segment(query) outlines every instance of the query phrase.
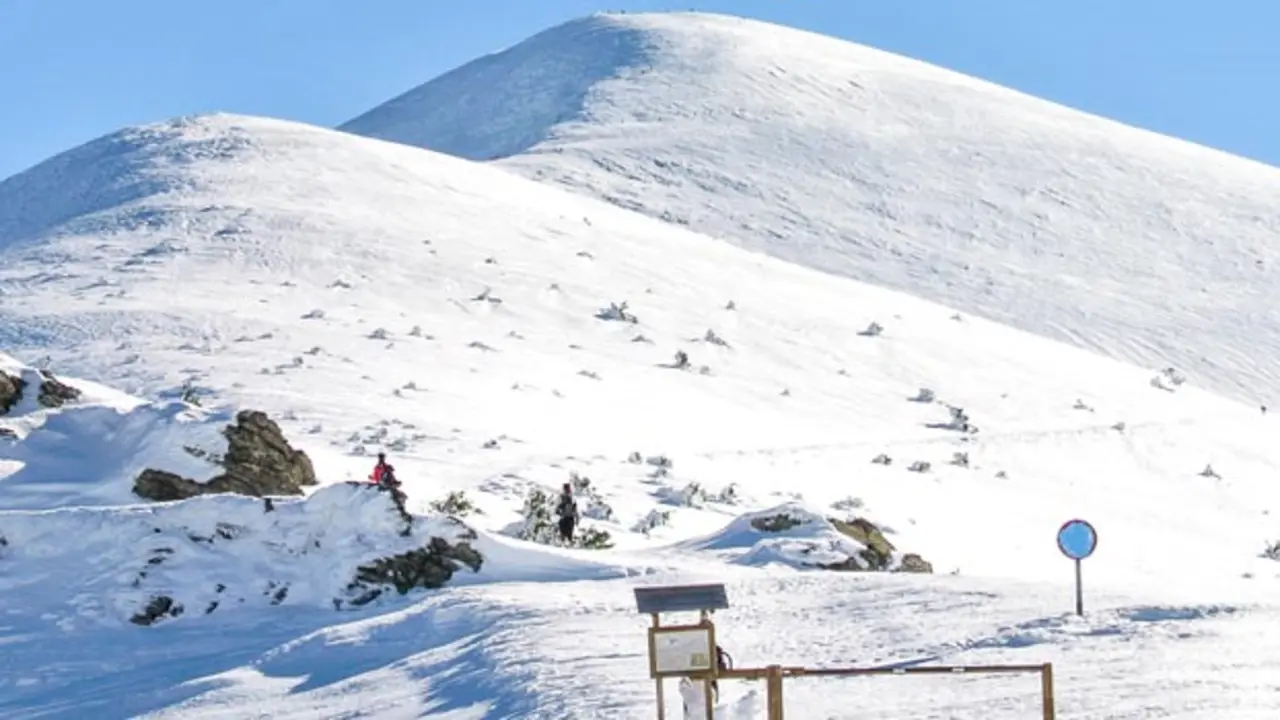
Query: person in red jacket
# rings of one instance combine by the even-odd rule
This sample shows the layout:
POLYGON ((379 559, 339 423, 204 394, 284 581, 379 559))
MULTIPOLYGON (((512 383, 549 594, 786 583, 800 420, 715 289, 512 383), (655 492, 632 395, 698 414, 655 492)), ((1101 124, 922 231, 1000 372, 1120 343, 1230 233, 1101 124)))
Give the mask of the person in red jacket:
POLYGON ((385 484, 390 485, 395 485, 394 468, 386 462, 385 453, 380 452, 377 456, 377 462, 372 472, 369 477, 370 482, 377 485, 385 484))

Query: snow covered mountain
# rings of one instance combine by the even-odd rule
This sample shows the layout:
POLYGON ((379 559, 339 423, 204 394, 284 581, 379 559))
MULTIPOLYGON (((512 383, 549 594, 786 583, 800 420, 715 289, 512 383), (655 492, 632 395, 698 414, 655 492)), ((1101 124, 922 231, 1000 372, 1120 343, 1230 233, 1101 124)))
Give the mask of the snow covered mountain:
POLYGON ((1280 170, 1126 126, 906 58, 828 37, 745 19, 697 13, 599 14, 547 30, 505 51, 477 59, 344 124, 340 129, 487 161, 525 176, 632 209, 790 261, 899 290, 1143 366, 1179 368, 1196 384, 1253 403, 1274 402, 1280 389, 1280 311, 1272 300, 1279 294, 1280 170))
MULTIPOLYGON (((43 365, 83 392, 74 402, 47 408, 26 394, 0 417, 0 715, 7 717, 225 717, 642 718, 653 714, 632 590, 635 584, 724 580, 734 607, 718 616, 721 638, 741 663, 1050 662, 1058 665, 1060 717, 1272 717, 1280 706, 1273 641, 1280 565, 1259 555, 1276 537, 1276 426, 1270 417, 1149 368, 1134 367, 899 293, 801 267, 466 159, 281 120, 212 114, 122 130, 0 183, 0 349, 0 371, 36 386, 43 365), (153 505, 131 494, 130 478, 144 466, 207 480, 190 443, 215 453, 219 427, 243 407, 265 411, 312 461, 320 485, 265 516, 260 500, 210 496, 153 505), (443 588, 340 611, 330 605, 362 563, 411 547, 383 499, 341 484, 366 477, 374 451, 386 450, 404 480, 412 526, 444 534, 442 511, 456 512, 473 530, 486 564, 443 588), (577 484, 586 528, 610 534, 611 549, 558 548, 529 542, 528 504, 566 482, 577 484), (1071 570, 1052 542, 1057 526, 1074 515, 1096 523, 1103 543, 1088 564, 1089 616, 1069 618, 1071 570), (858 541, 845 527, 870 522, 893 547, 884 567, 902 568, 915 553, 933 573, 839 572, 879 540, 858 541), (129 617, 160 586, 183 598, 188 611, 141 629, 129 617), (787 515, 797 525, 775 532, 752 521, 787 515)), ((786 690, 791 717, 846 717, 851 692, 869 716, 1026 717, 1038 690, 1029 679, 896 679, 874 691, 848 681, 800 680, 786 690)), ((725 717, 749 718, 760 688, 725 683, 725 717)))

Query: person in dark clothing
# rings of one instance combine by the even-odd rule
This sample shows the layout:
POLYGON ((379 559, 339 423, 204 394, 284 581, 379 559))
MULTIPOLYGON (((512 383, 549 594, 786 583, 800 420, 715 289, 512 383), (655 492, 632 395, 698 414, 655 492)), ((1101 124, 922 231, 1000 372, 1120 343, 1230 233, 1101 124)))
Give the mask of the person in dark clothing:
POLYGON ((564 544, 571 545, 574 539, 574 531, 579 518, 579 514, 575 499, 572 494, 572 486, 568 483, 564 483, 556 508, 558 523, 559 537, 564 544))

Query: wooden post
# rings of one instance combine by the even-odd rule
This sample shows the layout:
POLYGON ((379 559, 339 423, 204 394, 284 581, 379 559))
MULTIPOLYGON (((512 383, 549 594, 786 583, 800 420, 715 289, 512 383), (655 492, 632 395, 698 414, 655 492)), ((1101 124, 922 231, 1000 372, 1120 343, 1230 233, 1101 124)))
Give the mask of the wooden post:
POLYGON ((1046 663, 1043 667, 1041 673, 1043 720, 1055 720, 1056 714, 1054 691, 1053 671, 1052 664, 1046 663))
POLYGON ((711 647, 710 652, 711 669, 709 674, 704 681, 705 713, 706 720, 714 720, 715 700, 712 683, 717 671, 716 665, 718 657, 715 649, 716 641, 714 624, 711 622, 709 612, 705 609, 700 611, 700 622, 710 628, 709 635, 711 647))
MULTIPOLYGON (((665 720, 665 710, 664 687, 663 678, 659 677, 655 678, 657 709, 657 720, 665 720)), ((651 614, 653 627, 660 627, 660 617, 658 613, 651 614)), ((651 654, 650 662, 652 663, 653 659, 651 654)))
POLYGON ((767 668, 766 686, 767 696, 768 720, 784 720, 784 708, 782 688, 782 675, 781 666, 772 665, 767 668))

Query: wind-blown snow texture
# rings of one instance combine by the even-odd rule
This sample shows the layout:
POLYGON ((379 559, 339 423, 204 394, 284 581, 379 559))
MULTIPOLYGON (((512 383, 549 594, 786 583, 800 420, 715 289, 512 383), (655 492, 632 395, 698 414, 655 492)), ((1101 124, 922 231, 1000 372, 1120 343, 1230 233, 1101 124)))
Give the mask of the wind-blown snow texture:
MULTIPOLYGON (((0 416, 0 517, 0 635, 0 715, 7 717, 223 717, 648 718, 654 710, 643 654, 646 619, 634 615, 634 585, 724 580, 734 608, 717 616, 722 640, 740 664, 1055 662, 1061 718, 1274 718, 1280 707, 1280 669, 1275 656, 1280 564, 1258 556, 1277 535, 1280 456, 1272 417, 1169 378, 891 291, 772 259, 634 213, 455 157, 285 121, 217 115, 163 122, 105 137, 0 184, 0 344, 28 365, 42 361, 86 391, 79 403, 0 416), (338 514, 344 480, 364 479, 378 450, 388 451, 420 516, 451 491, 465 491, 481 512, 466 515, 487 562, 453 586, 354 610, 325 607, 337 581, 282 559, 298 539, 323 530, 322 547, 341 546, 340 567, 404 546, 373 499, 338 514), (286 527, 262 526, 260 501, 202 497, 156 509, 122 504, 134 468, 190 460, 169 442, 204 441, 238 408, 264 409, 314 462, 322 487, 289 505, 286 527), (261 551, 186 548, 169 581, 201 605, 213 572, 227 572, 245 607, 133 626, 113 610, 133 597, 138 517, 163 517, 160 536, 177 544, 182 525, 236 523, 261 551), (899 551, 922 554, 937 575, 835 573, 805 568, 803 542, 854 550, 819 522, 780 539, 744 532, 744 517, 785 504, 820 516, 874 520, 899 551), (581 502, 586 527, 611 532, 616 548, 596 551, 537 546, 509 537, 530 489, 555 490, 576 475, 591 479, 581 502), (1057 526, 1074 515, 1096 523, 1102 544, 1086 565, 1088 615, 1071 619, 1071 568, 1052 543, 1057 526), (264 581, 285 575, 298 586, 276 607, 264 581), (962 409, 976 433, 961 431, 948 404, 962 409), (76 538, 107 553, 68 550, 76 538), (194 393, 202 409, 172 403, 194 393)), ((1035 705, 1035 678, 943 678, 789 682, 789 717, 1025 718, 1035 705)), ((725 717, 747 718, 761 688, 724 683, 725 717)), ((0 368, 30 373, 15 360, 0 357, 0 368)))
POLYGON ((739 18, 679 13, 598 15, 550 29, 512 48, 467 64, 345 124, 341 129, 487 161, 534 179, 637 210, 777 257, 910 293, 1143 366, 1180 368, 1197 384, 1251 402, 1275 402, 1280 386, 1280 311, 1275 303, 1280 265, 1280 170, 1089 115, 930 65, 832 38, 739 18))

